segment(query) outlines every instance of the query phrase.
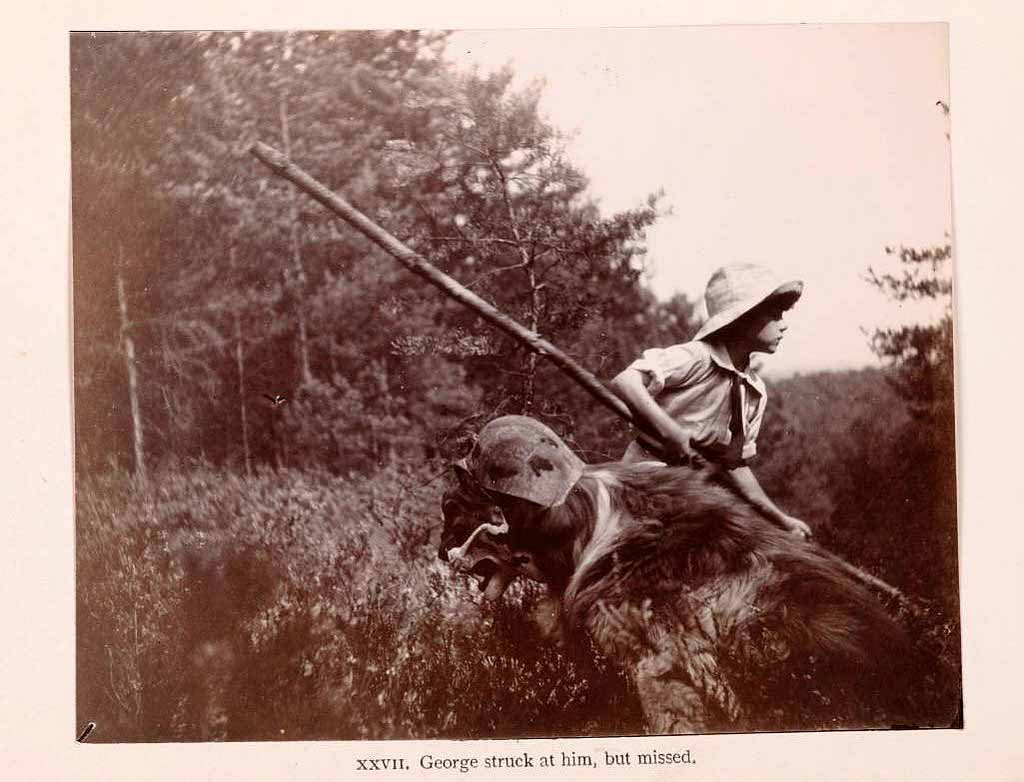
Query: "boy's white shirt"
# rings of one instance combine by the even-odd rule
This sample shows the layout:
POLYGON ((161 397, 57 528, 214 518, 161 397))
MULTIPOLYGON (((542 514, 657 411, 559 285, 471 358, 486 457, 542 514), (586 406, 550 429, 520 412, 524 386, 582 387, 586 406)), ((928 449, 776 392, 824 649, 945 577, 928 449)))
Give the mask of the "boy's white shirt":
MULTIPOLYGON (((767 401, 767 390, 761 378, 751 370, 743 372, 735 367, 725 346, 709 338, 645 351, 629 368, 644 373, 648 394, 703 448, 728 455, 733 451, 730 447, 731 391, 734 377, 740 377, 744 415, 742 423, 743 441, 740 457, 745 460, 755 455, 757 438, 767 401)), ((633 441, 623 458, 629 461, 650 459, 639 442, 633 441)))

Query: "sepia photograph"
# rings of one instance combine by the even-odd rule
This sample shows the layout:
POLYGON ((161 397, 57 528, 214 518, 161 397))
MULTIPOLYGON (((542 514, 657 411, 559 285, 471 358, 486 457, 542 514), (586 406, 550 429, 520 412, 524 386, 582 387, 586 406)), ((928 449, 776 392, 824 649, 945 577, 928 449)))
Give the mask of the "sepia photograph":
POLYGON ((476 29, 383 29, 72 32, 69 37, 72 330, 74 427, 75 737, 91 743, 550 738, 963 728, 954 335, 955 331, 949 26, 940 23, 476 29))

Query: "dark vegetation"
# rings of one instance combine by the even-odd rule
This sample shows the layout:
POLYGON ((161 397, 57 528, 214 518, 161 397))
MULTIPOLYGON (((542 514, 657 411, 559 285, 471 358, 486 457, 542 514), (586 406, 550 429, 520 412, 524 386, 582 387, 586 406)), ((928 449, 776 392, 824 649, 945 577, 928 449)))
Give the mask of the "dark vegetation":
MULTIPOLYGON (((96 740, 460 737, 639 733, 643 726, 634 697, 613 663, 585 650, 559 650, 522 616, 544 610, 536 589, 520 586, 503 605, 481 610, 475 587, 455 580, 434 560, 446 466, 483 422, 500 413, 526 412, 548 422, 591 463, 616 457, 629 437, 623 426, 550 367, 439 295, 260 167, 245 151, 254 139, 275 145, 477 293, 561 346, 602 378, 616 372, 645 347, 681 341, 692 328, 692 302, 655 300, 644 286, 643 231, 658 218, 658 196, 626 213, 604 216, 587 196, 587 179, 564 156, 561 136, 537 113, 538 88, 514 92, 510 73, 458 75, 443 59, 444 35, 398 32, 321 34, 75 35, 71 40, 79 718, 97 722, 96 740)), ((922 646, 958 671, 951 331, 948 311, 940 324, 875 335, 875 347, 888 369, 794 377, 776 384, 760 445, 759 475, 780 504, 811 522, 826 545, 913 595, 923 610, 908 618, 922 646)), ((897 251, 907 277, 869 277, 890 296, 948 297, 948 248, 897 251)))

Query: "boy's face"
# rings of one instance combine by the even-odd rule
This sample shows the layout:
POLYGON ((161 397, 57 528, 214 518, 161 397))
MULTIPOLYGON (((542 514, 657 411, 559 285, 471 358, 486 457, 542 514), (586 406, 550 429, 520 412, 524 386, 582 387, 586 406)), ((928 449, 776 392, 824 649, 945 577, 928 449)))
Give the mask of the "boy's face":
POLYGON ((768 302, 755 310, 751 315, 750 326, 748 337, 750 341, 751 352, 775 353, 788 327, 784 319, 785 309, 780 303, 768 302))

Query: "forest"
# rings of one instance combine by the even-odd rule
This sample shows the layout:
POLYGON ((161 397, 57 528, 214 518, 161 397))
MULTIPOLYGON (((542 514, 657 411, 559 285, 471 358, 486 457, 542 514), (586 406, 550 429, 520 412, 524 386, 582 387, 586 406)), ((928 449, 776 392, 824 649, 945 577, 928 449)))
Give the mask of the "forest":
MULTIPOLYGON (((375 246, 261 165, 247 151, 256 140, 273 145, 441 269, 606 380, 648 347, 682 342, 697 329, 696 303, 682 296, 660 301, 647 287, 644 234, 664 213, 660 192, 624 212, 604 215, 566 151, 566 137, 541 114, 541 85, 517 89, 510 68, 487 74, 459 71, 445 57, 446 34, 415 31, 71 35, 71 97, 78 718, 98 723, 94 741, 445 738, 641 733, 638 705, 613 660, 553 645, 527 620, 541 596, 535 586, 521 584, 500 604, 483 608, 472 583, 454 579, 437 559, 441 493, 476 429, 502 413, 530 414, 551 426, 589 463, 616 459, 630 439, 630 429, 549 363, 411 275, 375 246)), ((864 283, 891 300, 932 299, 944 312, 938 322, 878 330, 867 337, 880 360, 877 368, 798 375, 773 381, 755 469, 777 503, 809 522, 822 544, 903 591, 917 608, 892 605, 923 646, 954 671, 960 667, 950 246, 878 248, 899 260, 899 276, 864 269, 864 283)))

